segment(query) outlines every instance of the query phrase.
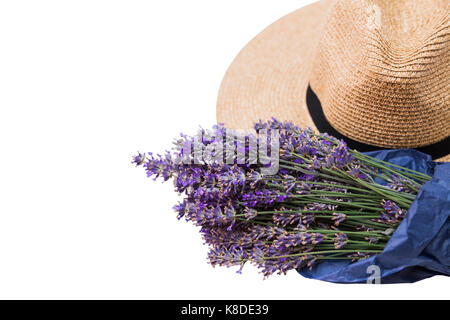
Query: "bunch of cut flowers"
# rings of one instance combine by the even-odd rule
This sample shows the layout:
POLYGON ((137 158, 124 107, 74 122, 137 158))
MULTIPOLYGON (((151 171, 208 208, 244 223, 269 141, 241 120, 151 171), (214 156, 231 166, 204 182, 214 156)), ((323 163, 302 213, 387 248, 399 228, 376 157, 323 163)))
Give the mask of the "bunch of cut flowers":
POLYGON ((175 142, 172 150, 163 155, 156 155, 139 153, 133 157, 133 163, 144 168, 149 177, 173 180, 175 189, 184 198, 174 207, 179 219, 183 218, 197 226, 205 242, 209 247, 208 260, 214 266, 238 266, 239 273, 246 263, 254 264, 266 277, 275 273, 285 273, 292 269, 310 268, 325 260, 347 260, 356 261, 381 253, 396 228, 405 217, 410 206, 422 185, 430 180, 430 176, 381 161, 347 147, 346 143, 326 134, 319 134, 310 129, 302 129, 289 122, 273 120, 256 123, 253 131, 245 135, 234 133, 235 139, 229 139, 230 130, 221 125, 214 126, 212 130, 200 129, 195 136, 182 135, 175 142), (265 147, 264 155, 256 152, 265 147))

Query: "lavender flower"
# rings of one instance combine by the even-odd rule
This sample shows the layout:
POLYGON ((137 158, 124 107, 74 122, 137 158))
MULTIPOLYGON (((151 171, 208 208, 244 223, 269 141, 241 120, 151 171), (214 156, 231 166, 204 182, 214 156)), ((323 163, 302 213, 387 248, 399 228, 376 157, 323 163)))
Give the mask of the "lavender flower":
POLYGON ((355 178, 363 179, 367 179, 367 176, 361 173, 361 169, 359 164, 353 165, 350 171, 348 171, 349 175, 355 178))
POLYGON ((396 224, 400 222, 405 218, 406 214, 406 210, 401 209, 397 204, 390 200, 385 201, 383 199, 382 204, 385 211, 385 212, 382 213, 380 221, 389 224, 396 224))
MULTIPOLYGON (((254 134, 229 141, 224 137, 229 130, 222 125, 215 126, 210 130, 200 129, 194 137, 183 134, 175 140, 173 150, 162 155, 137 153, 132 159, 133 164, 144 168, 148 177, 174 180, 174 189, 184 198, 173 207, 178 219, 183 219, 199 227, 205 244, 209 247, 208 260, 212 266, 239 266, 239 273, 248 261, 258 267, 265 277, 275 273, 283 274, 293 269, 310 268, 328 258, 359 260, 382 251, 396 225, 404 219, 406 214, 405 204, 411 204, 420 184, 416 181, 427 181, 425 175, 385 166, 366 156, 349 149, 345 143, 326 134, 317 134, 313 130, 300 128, 289 122, 273 120, 255 123, 255 132, 279 130, 280 168, 279 173, 269 176, 263 174, 264 166, 245 158, 246 154, 256 160, 258 154, 250 147, 254 143, 259 144, 263 142, 254 134), (222 151, 220 145, 240 152, 230 155, 222 151), (329 252, 333 249, 337 251, 330 256, 329 252), (345 253, 341 253, 341 248, 346 248, 345 253), (383 185, 378 184, 380 180, 384 181, 383 185), (385 192, 387 186, 391 192, 385 192)), ((267 140, 270 155, 275 145, 270 136, 267 140)))
POLYGON ((280 210, 276 210, 276 211, 273 215, 273 220, 275 224, 285 227, 289 225, 298 225, 301 221, 302 216, 301 212, 294 210, 286 210, 286 208, 282 207, 281 206, 280 210))
POLYGON ((269 190, 265 189, 263 190, 259 190, 252 192, 247 193, 242 196, 243 206, 254 207, 259 206, 262 207, 269 206, 277 202, 283 202, 288 196, 280 194, 276 192, 269 190))
POLYGON ((391 182, 387 185, 393 190, 395 190, 400 192, 404 192, 412 194, 416 193, 415 192, 411 187, 411 183, 409 182, 405 179, 400 176, 394 175, 392 175, 391 182))
POLYGON ((256 218, 258 213, 257 210, 251 208, 247 208, 247 206, 244 210, 244 215, 247 220, 250 220, 256 218))
POLYGON ((349 150, 346 144, 343 140, 341 140, 339 145, 335 146, 332 150, 327 156, 325 162, 327 167, 331 168, 330 167, 334 166, 340 169, 350 164, 353 160, 353 156, 349 150))
POLYGON ((339 224, 340 224, 346 220, 347 216, 345 214, 339 213, 333 213, 333 217, 332 219, 334 222, 335 226, 339 226, 339 224))
POLYGON ((348 242, 348 238, 346 234, 342 233, 338 233, 335 235, 335 239, 334 246, 336 250, 340 249, 346 246, 348 242))
POLYGON ((139 166, 143 164, 145 160, 145 154, 139 153, 138 151, 138 154, 132 157, 132 163, 136 165, 137 166, 139 166))

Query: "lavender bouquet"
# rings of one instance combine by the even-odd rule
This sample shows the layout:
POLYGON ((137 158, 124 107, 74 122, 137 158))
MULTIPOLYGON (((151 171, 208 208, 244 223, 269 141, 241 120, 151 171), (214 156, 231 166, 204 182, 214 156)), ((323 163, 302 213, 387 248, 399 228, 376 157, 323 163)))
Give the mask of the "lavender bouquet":
POLYGON ((248 261, 260 269, 265 277, 275 273, 285 273, 292 269, 310 268, 323 260, 347 260, 356 261, 381 253, 396 228, 403 219, 422 185, 430 180, 430 176, 375 159, 347 147, 346 143, 325 134, 321 134, 273 119, 255 124, 254 131, 242 134, 219 125, 210 130, 201 129, 195 136, 182 135, 175 141, 173 149, 164 155, 138 154, 132 158, 134 164, 144 167, 149 177, 173 180, 176 191, 183 195, 183 200, 174 207, 179 219, 183 218, 198 226, 205 242, 209 247, 208 260, 214 266, 239 266, 238 273, 248 261))

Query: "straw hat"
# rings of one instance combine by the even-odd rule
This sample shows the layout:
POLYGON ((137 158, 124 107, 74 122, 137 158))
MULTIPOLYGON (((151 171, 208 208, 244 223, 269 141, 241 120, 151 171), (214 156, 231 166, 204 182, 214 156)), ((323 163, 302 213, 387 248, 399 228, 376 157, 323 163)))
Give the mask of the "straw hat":
POLYGON ((228 70, 221 85, 217 105, 217 120, 233 128, 240 129, 250 128, 259 119, 267 120, 274 117, 280 120, 289 120, 299 125, 312 127, 346 140, 350 146, 361 151, 375 150, 381 148, 415 148, 430 154, 437 160, 450 161, 450 107, 449 103, 450 47, 449 0, 322 0, 289 14, 268 27, 252 40, 238 55, 228 70))

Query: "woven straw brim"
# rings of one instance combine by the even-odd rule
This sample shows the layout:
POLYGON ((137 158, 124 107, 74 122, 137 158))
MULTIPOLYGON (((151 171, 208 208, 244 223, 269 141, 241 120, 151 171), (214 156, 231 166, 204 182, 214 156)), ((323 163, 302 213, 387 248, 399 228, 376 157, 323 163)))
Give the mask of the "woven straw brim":
MULTIPOLYGON (((287 15, 271 25, 254 38, 237 56, 227 71, 220 87, 217 104, 217 121, 235 129, 247 129, 253 127, 254 122, 260 120, 267 120, 274 117, 282 121, 291 121, 300 126, 315 128, 306 105, 306 92, 316 57, 320 38, 326 26, 326 19, 334 1, 329 0, 317 2, 287 15)), ((437 161, 450 161, 449 155, 437 161)))

